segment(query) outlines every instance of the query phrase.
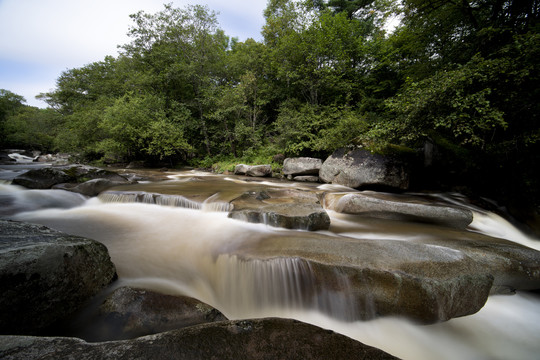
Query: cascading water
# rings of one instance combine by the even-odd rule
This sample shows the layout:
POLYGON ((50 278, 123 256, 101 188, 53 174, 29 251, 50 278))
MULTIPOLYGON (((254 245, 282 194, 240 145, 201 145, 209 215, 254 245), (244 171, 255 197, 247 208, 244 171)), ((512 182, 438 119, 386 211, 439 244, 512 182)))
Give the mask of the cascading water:
MULTIPOLYGON (((270 234, 278 236, 296 232, 228 219, 226 212, 197 210, 204 206, 183 208, 171 202, 161 202, 169 206, 158 205, 154 195, 152 201, 144 201, 145 194, 140 201, 113 200, 95 198, 59 209, 44 205, 14 211, 10 218, 43 224, 66 232, 96 239, 107 246, 122 282, 168 293, 192 296, 217 308, 230 318, 247 318, 272 316, 293 318, 336 331, 405 359, 536 359, 540 351, 540 300, 533 295, 492 296, 480 313, 434 325, 422 326, 398 318, 381 318, 370 321, 357 321, 351 297, 346 292, 320 286, 308 262, 298 258, 274 257, 253 260, 236 254, 237 250, 248 244, 260 241, 270 234)), ((345 215, 330 212, 333 226, 325 233, 336 237, 337 242, 341 236, 387 240, 408 240, 416 236, 429 236, 417 233, 416 225, 396 224, 394 228, 388 228, 388 221, 379 227, 377 221, 362 222, 345 215)), ((3 184, 1 195, 11 194, 12 205, 24 198, 30 191, 3 184)), ((210 189, 207 197, 198 203, 222 202, 232 196, 210 189)), ((336 270, 333 282, 341 282, 337 288, 347 289, 347 279, 336 270)), ((475 216, 475 231, 489 232, 493 225, 479 226, 481 216, 475 216)), ((260 185, 231 178, 228 182, 246 188, 260 185)), ((502 224, 516 234, 521 234, 508 223, 502 224)), ((230 191, 223 182, 219 186, 230 191)), ((288 182, 280 186, 294 186, 288 182)), ((175 182, 165 185, 173 188, 175 182)), ((325 186, 324 191, 333 190, 325 186)), ((498 219, 490 218, 499 224, 498 219)))

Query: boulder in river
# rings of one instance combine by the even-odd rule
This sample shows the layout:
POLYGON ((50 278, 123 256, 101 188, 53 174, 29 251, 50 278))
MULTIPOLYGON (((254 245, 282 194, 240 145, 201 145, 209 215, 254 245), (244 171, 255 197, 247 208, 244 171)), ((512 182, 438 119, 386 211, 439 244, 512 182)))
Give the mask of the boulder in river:
POLYGON ((271 226, 292 229, 297 229, 313 231, 329 229, 330 223, 330 219, 327 213, 321 206, 317 195, 306 191, 287 189, 269 189, 262 191, 250 191, 231 201, 233 208, 228 217, 254 223, 263 223, 271 226))
POLYGON ((320 169, 322 165, 322 160, 317 158, 303 157, 299 157, 297 158, 286 158, 283 163, 283 174, 286 175, 298 176, 299 175, 318 175, 320 169))
MULTIPOLYGON (((79 165, 73 165, 71 166, 43 167, 43 168, 29 170, 13 179, 12 184, 19 185, 33 189, 47 189, 51 188, 55 185, 65 183, 72 183, 79 184, 94 179, 105 179, 114 182, 128 183, 128 180, 122 176, 114 172, 94 167, 79 165)), ((65 191, 70 189, 68 187, 64 187, 65 191)))
POLYGON ((126 339, 168 331, 205 323, 228 320, 219 311, 212 307, 195 299, 185 296, 173 296, 142 289, 138 289, 125 286, 117 289, 107 296, 95 312, 87 310, 83 313, 84 317, 74 319, 75 328, 85 326, 80 329, 81 337, 89 341, 106 341, 126 339))
POLYGON ((199 325, 129 340, 91 343, 75 338, 48 338, 17 336, 0 336, 0 357, 5 360, 61 359, 70 358, 82 360, 125 359, 158 360, 165 359, 192 360, 223 359, 280 359, 284 360, 311 359, 329 359, 390 360, 396 358, 378 349, 368 346, 342 335, 294 320, 269 318, 263 319, 219 322, 199 325))
POLYGON ((41 333, 57 322, 65 319, 75 313, 85 302, 104 288, 116 277, 115 267, 111 261, 106 247, 99 242, 55 231, 44 226, 1 220, 0 221, 0 334, 36 334, 41 333))
MULTIPOLYGON (((433 323, 475 313, 481 309, 491 293, 510 293, 516 289, 527 290, 540 289, 540 252, 508 241, 465 231, 433 227, 431 236, 418 236, 417 228, 428 225, 419 224, 413 227, 409 239, 380 239, 336 237, 322 233, 292 232, 286 234, 264 234, 256 241, 244 244, 232 256, 223 254, 219 261, 238 268, 238 275, 224 274, 223 282, 229 277, 240 281, 247 297, 252 296, 258 306, 291 306, 305 308, 317 308, 321 311, 348 321, 361 319, 365 320, 383 316, 395 316, 404 317, 420 323, 433 323), (292 276, 288 269, 294 269, 292 276)), ((407 230, 401 227, 400 233, 407 230)), ((243 307, 251 306, 247 302, 243 307)), ((232 283, 226 286, 234 287, 232 283)))
POLYGON ((255 177, 268 177, 272 175, 272 170, 271 165, 251 165, 239 164, 235 166, 234 175, 245 175, 255 177))
POLYGON ((364 149, 359 149, 349 150, 345 148, 340 148, 324 161, 319 172, 320 179, 324 182, 342 185, 353 188, 368 187, 382 187, 402 189, 407 189, 409 185, 409 173, 406 164, 395 156, 372 153, 364 149))
POLYGON ((324 195, 325 208, 347 214, 357 214, 372 217, 382 218, 406 221, 414 221, 439 224, 462 229, 466 228, 473 220, 473 215, 470 210, 446 204, 438 204, 431 201, 422 201, 421 197, 368 191, 348 193, 329 193, 324 195))

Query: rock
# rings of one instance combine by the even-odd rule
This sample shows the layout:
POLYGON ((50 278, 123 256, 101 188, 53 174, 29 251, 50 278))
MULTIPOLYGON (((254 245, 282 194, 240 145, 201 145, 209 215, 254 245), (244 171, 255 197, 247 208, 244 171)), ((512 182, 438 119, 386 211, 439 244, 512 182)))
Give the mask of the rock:
POLYGON ((234 175, 245 175, 255 177, 264 177, 271 176, 272 172, 271 165, 254 165, 254 166, 242 164, 235 165, 234 175))
POLYGON ((347 214, 358 214, 373 217, 407 221, 414 221, 437 224, 464 229, 473 221, 473 215, 470 210, 447 205, 433 203, 433 201, 424 201, 419 197, 368 191, 351 193, 341 194, 325 194, 324 198, 325 204, 328 209, 347 214))
POLYGON ((35 334, 43 332, 46 328, 72 315, 89 299, 100 291, 116 277, 115 268, 104 245, 95 241, 76 236, 72 236, 37 225, 0 220, 0 334, 35 334))
POLYGON ((349 321, 361 319, 365 320, 383 316, 396 316, 405 317, 421 323, 432 323, 475 313, 483 307, 490 293, 510 292, 517 289, 528 290, 540 288, 540 252, 508 241, 469 232, 450 229, 425 237, 419 237, 413 240, 372 240, 330 236, 322 233, 292 232, 285 234, 267 234, 252 242, 244 244, 233 256, 223 254, 221 261, 228 259, 238 263, 239 274, 227 274, 236 281, 242 280, 243 296, 256 298, 261 305, 271 297, 276 304, 268 303, 263 306, 290 306, 304 308, 317 308, 333 316, 340 316, 349 321), (253 275, 242 276, 251 263, 257 264, 258 271, 253 275), (277 273, 275 269, 295 268, 293 276, 290 272, 277 273))
POLYGON ((272 174, 272 170, 271 165, 256 165, 248 168, 247 172, 246 170, 246 175, 256 177, 264 177, 271 176, 272 174))
POLYGON ((247 172, 250 166, 248 165, 242 164, 238 164, 235 166, 234 173, 236 175, 246 175, 247 172))
POLYGON ((130 340, 95 343, 88 343, 76 338, 48 338, 13 336, 0 336, 0 355, 4 360, 61 359, 70 358, 84 360, 120 359, 147 360, 176 359, 180 360, 233 359, 345 359, 385 360, 396 358, 378 349, 368 346, 342 335, 294 320, 269 318, 263 319, 220 322, 200 325, 130 340))
POLYGON ((319 177, 317 176, 296 176, 292 178, 293 181, 302 182, 319 182, 319 177))
POLYGON ((106 179, 99 178, 87 181, 81 184, 71 184, 73 183, 58 184, 53 186, 53 189, 60 189, 69 191, 81 194, 86 196, 93 197, 110 188, 116 186, 121 185, 126 183, 126 181, 113 181, 106 179))
POLYGON ((322 165, 322 161, 321 159, 305 157, 300 157, 296 158, 286 158, 283 163, 283 174, 296 176, 297 175, 318 175, 320 169, 322 165))
POLYGON ((12 180, 12 184, 17 185, 23 186, 27 188, 34 189, 48 189, 56 184, 68 182, 73 178, 60 169, 56 168, 50 168, 46 167, 48 168, 33 169, 20 175, 16 177, 12 180))
POLYGON ((133 338, 191 326, 199 324, 227 320, 220 312, 210 306, 190 297, 166 295, 150 291, 126 287, 122 287, 117 289, 104 300, 96 311, 97 315, 92 313, 92 320, 84 319, 78 319, 74 321, 85 328, 80 330, 84 333, 84 338, 89 341, 108 341, 133 338))
POLYGON ((388 156, 379 154, 374 154, 366 150, 361 149, 349 150, 342 148, 337 150, 328 158, 324 162, 321 167, 319 174, 320 179, 324 182, 342 185, 353 188, 369 186, 387 187, 401 189, 407 189, 409 185, 409 175, 405 164, 400 160, 392 156, 388 156))
POLYGON ((271 226, 292 229, 297 229, 313 231, 320 230, 327 230, 330 225, 330 219, 328 215, 321 205, 316 195, 306 191, 287 189, 266 189, 268 190, 257 192, 258 191, 247 192, 232 201, 233 209, 228 216, 232 218, 254 223, 263 223, 271 226))
MULTIPOLYGON (((129 180, 114 172, 88 166, 76 165, 75 166, 45 167, 37 169, 33 169, 16 177, 11 183, 33 189, 48 189, 58 184, 67 183, 82 183, 94 179, 104 179, 115 182, 125 183, 129 180)), ((63 187, 63 189, 73 191, 71 187, 63 187)))

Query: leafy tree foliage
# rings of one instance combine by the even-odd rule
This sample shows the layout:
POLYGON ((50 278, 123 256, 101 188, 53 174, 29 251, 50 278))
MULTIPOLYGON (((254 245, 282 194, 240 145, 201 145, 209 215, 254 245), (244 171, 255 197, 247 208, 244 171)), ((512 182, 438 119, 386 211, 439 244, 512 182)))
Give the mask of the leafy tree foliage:
MULTIPOLYGON (((5 91, 0 92, 0 117, 3 133, 9 123, 8 141, 28 144, 40 128, 51 127, 50 136, 39 141, 49 147, 80 152, 91 158, 107 158, 126 161, 136 158, 177 161, 192 161, 211 165, 212 159, 267 159, 269 150, 286 154, 325 156, 340 146, 359 144, 375 149, 392 149, 394 145, 420 149, 426 141, 432 141, 449 151, 448 158, 465 158, 478 173, 511 166, 515 174, 522 174, 527 188, 540 188, 530 170, 538 160, 539 67, 540 49, 539 26, 540 0, 269 0, 264 12, 263 41, 230 39, 219 27, 215 13, 203 5, 176 8, 169 4, 155 14, 140 12, 132 15, 133 25, 129 30, 130 42, 121 46, 121 55, 61 73, 54 91, 41 95, 51 107, 48 113, 24 108, 23 99, 5 91), (392 13, 401 19, 400 25, 390 34, 384 23, 392 13), (23 139, 21 133, 33 134, 23 139)), ((449 160, 445 172, 456 172, 461 165, 449 160)), ((502 176, 494 170, 492 178, 502 176)))

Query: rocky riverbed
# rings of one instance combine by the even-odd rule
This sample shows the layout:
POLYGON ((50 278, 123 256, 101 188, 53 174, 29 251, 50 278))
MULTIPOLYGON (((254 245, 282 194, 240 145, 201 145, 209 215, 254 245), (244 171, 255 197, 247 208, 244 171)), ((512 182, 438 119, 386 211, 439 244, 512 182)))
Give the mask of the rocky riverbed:
MULTIPOLYGON (((5 220, 0 221, 2 298, 0 354, 7 359, 37 358, 41 350, 91 359, 120 354, 134 359, 181 352, 176 358, 202 358, 216 354, 227 356, 244 353, 275 358, 326 358, 328 350, 345 346, 358 358, 392 358, 384 352, 307 324, 276 319, 238 321, 225 318, 254 306, 310 309, 346 322, 400 316, 426 325, 473 314, 481 310, 490 295, 540 289, 540 252, 514 242, 471 231, 475 224, 472 207, 427 194, 394 194, 304 183, 190 173, 176 173, 157 181, 134 182, 141 176, 131 172, 108 173, 81 166, 67 166, 16 175, 31 191, 12 185, 1 185, 0 198, 4 217, 45 224, 78 236, 41 226, 5 220), (175 268, 164 259, 176 253, 175 261, 195 264, 178 274, 191 293, 201 295, 199 300, 138 287, 124 287, 123 279, 165 274, 175 268), (226 246, 213 242, 207 259, 205 240, 195 238, 180 254, 169 248, 192 232, 205 237, 203 227, 215 228, 226 246), (150 231, 146 221, 151 218, 177 218, 158 231, 150 231), (76 185, 47 184, 57 190, 30 185, 32 181, 42 182, 47 176, 76 185), (82 194, 75 187, 92 181, 99 185, 101 180, 108 182, 82 194), (76 339, 61 339, 50 336, 67 335, 70 331, 89 341, 101 341, 96 345, 76 339), (144 258, 135 253, 138 242, 149 240, 144 258), (192 287, 196 282, 211 290, 211 296, 192 287), (72 201, 57 201, 65 195, 83 196, 72 201), (205 336, 220 339, 210 345, 205 336), (85 200, 97 194, 99 202, 85 200), (162 248, 160 253, 153 254, 151 248, 162 248), (143 222, 132 217, 147 215, 143 222), (205 299, 224 312, 205 304, 205 299), (401 223, 397 232, 388 230, 401 223), (163 352, 154 353, 156 343, 163 352), (174 210, 185 206, 193 210, 174 210), (165 272, 156 272, 161 265, 165 272)), ((348 352, 335 352, 333 358, 351 358, 348 352)))

